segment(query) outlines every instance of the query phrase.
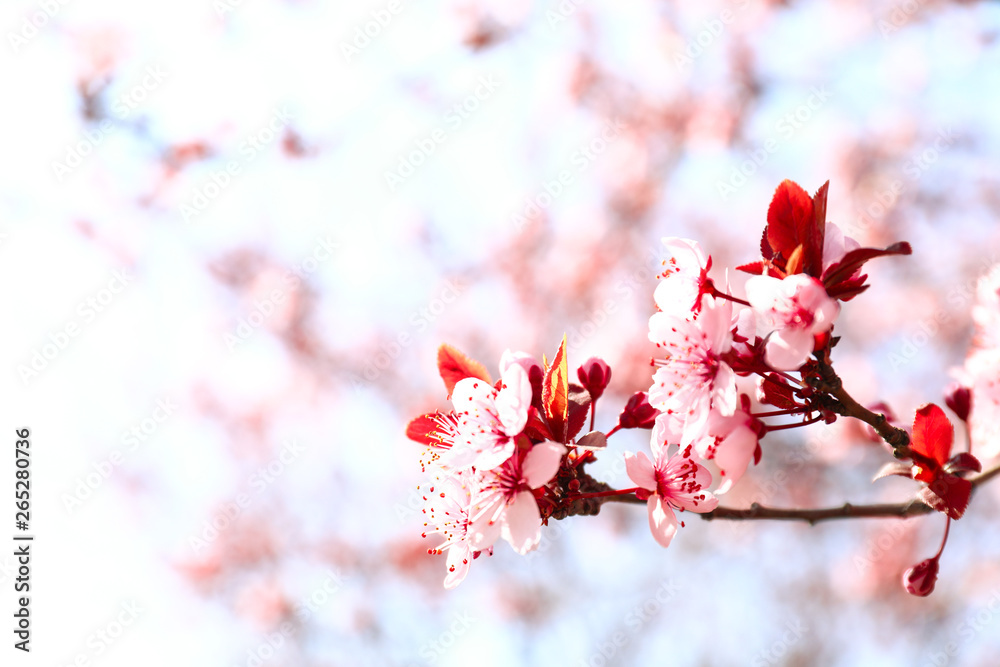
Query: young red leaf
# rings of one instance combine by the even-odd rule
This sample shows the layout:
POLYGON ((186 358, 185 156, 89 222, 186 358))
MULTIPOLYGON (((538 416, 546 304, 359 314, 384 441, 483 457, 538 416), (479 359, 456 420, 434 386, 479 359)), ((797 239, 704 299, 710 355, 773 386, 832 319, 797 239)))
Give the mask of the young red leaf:
POLYGON ((814 219, 813 202, 808 193, 797 184, 789 180, 785 180, 777 187, 768 210, 767 238, 772 250, 787 259, 798 246, 806 241, 814 219))
POLYGON ((406 434, 409 439, 419 443, 431 446, 440 446, 441 442, 438 433, 440 426, 441 413, 430 413, 416 417, 408 423, 406 430, 406 434))
POLYGON ((972 489, 971 481, 946 473, 940 473, 930 485, 921 489, 918 495, 919 499, 929 506, 938 511, 946 514, 953 519, 959 520, 967 509, 972 489))
POLYGON ((524 432, 531 440, 537 441, 552 440, 553 435, 538 410, 533 406, 529 408, 528 420, 524 432))
POLYGON ((861 266, 871 259, 884 256, 897 255, 912 255, 912 247, 907 242, 898 242, 884 249, 868 248, 860 248, 847 252, 839 262, 831 266, 824 272, 822 280, 828 291, 839 283, 850 279, 861 266))
POLYGON ((569 384, 569 398, 567 428, 567 441, 572 439, 580 432, 587 420, 592 400, 590 393, 584 388, 576 384, 569 384))
POLYGON ((444 382, 449 396, 452 394, 455 385, 459 381, 471 376, 492 384, 490 376, 485 367, 480 363, 471 359, 459 350, 448 344, 443 344, 439 347, 437 358, 439 373, 444 382))
POLYGON ((805 257, 804 272, 817 278, 821 276, 823 271, 823 252, 825 240, 825 233, 827 200, 829 180, 818 189, 812 199, 813 205, 813 220, 808 230, 805 246, 805 257))
POLYGON ((911 477, 911 465, 898 461, 891 461, 883 465, 873 478, 873 482, 889 476, 896 475, 907 477, 911 477))
POLYGON ((961 452, 952 457, 945 466, 945 470, 950 473, 959 474, 965 474, 973 472, 981 472, 982 468, 981 462, 973 455, 967 452, 961 452))
POLYGON ((605 434, 599 431, 592 431, 583 436, 576 442, 576 446, 583 448, 594 449, 599 449, 607 447, 607 438, 605 434))
POLYGON ((935 404, 929 403, 920 407, 916 412, 913 429, 911 449, 935 461, 942 466, 947 462, 954 441, 954 428, 942 409, 935 404))
POLYGON ((566 338, 564 334, 560 347, 547 370, 543 383, 543 405, 549 426, 556 440, 563 443, 567 442, 567 430, 569 403, 569 386, 568 369, 565 349, 566 345, 566 338))
POLYGON ((783 409, 793 409, 800 406, 795 399, 795 395, 792 387, 779 376, 773 373, 761 378, 758 384, 757 399, 762 403, 774 406, 783 409))
POLYGON ((774 252, 768 240, 768 229, 765 227, 760 244, 761 253, 764 260, 770 260, 774 258, 774 252))

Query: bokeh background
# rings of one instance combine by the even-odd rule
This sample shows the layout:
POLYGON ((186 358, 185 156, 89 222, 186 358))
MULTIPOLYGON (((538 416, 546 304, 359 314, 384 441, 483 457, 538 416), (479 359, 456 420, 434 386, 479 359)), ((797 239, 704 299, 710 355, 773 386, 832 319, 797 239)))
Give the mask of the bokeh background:
MULTIPOLYGON (((109 0, 9 0, 0 6, 3 158, 0 162, 0 291, 3 308, 3 478, 12 481, 14 427, 32 428, 34 649, 28 657, 4 645, 4 664, 73 665, 995 665, 1000 646, 1000 546, 996 488, 980 493, 952 533, 938 588, 927 600, 907 597, 899 583, 902 570, 935 552, 942 517, 804 525, 708 523, 692 519, 667 551, 651 540, 642 507, 608 505, 601 515, 552 524, 538 552, 521 558, 503 544, 454 591, 443 591, 444 564, 421 538, 418 449, 402 435, 409 417, 448 405, 434 365, 437 345, 451 342, 492 369, 507 347, 550 356, 567 333, 571 365, 598 354, 614 367, 612 387, 598 408, 598 427, 611 428, 627 395, 649 386, 651 346, 645 338, 663 235, 695 237, 715 257, 716 276, 755 256, 771 193, 787 177, 812 191, 830 179, 829 217, 867 246, 909 240, 915 254, 872 263, 870 291, 844 308, 836 366, 859 399, 887 401, 900 416, 940 396, 970 344, 974 281, 999 259, 1000 4, 933 0, 809 2, 408 1, 220 0, 132 3, 109 0)), ((764 460, 725 501, 793 506, 904 499, 913 487, 901 480, 868 483, 887 455, 855 428, 840 425, 767 438, 764 460)), ((610 484, 627 484, 620 452, 647 447, 643 433, 622 433, 593 470, 610 484)), ((13 613, 13 546, 0 559, 4 616, 13 613)))

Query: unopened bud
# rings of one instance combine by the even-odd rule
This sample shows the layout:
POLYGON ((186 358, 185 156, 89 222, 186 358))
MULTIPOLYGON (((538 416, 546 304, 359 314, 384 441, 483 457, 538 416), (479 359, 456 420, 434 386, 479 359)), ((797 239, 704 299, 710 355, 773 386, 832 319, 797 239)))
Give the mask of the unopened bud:
POLYGON ((578 377, 581 383, 587 390, 593 400, 597 400, 603 393, 610 381, 611 377, 611 370, 607 363, 597 357, 592 357, 578 368, 578 377))
POLYGON ((619 417, 619 427, 624 429, 633 428, 652 428, 656 419, 660 412, 649 404, 647 394, 640 391, 630 397, 624 409, 619 417))
POLYGON ((903 576, 903 585, 908 593, 916 596, 925 597, 932 593, 934 589, 939 569, 938 557, 934 557, 923 561, 907 570, 903 576))
POLYGON ((946 391, 945 403, 962 421, 967 421, 971 410, 972 402, 972 398, 971 389, 956 382, 950 385, 946 391))

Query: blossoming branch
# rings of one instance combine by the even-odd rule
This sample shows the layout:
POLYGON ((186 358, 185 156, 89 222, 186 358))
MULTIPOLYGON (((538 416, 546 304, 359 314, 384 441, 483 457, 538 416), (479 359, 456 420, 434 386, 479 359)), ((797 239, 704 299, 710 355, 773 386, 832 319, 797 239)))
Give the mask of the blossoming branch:
POLYGON ((939 553, 903 573, 904 588, 916 596, 932 592, 951 521, 963 517, 975 487, 1000 473, 1000 466, 982 473, 981 460, 1000 459, 1000 336, 1000 268, 984 279, 974 316, 977 324, 976 350, 944 401, 958 419, 967 422, 974 449, 953 454, 954 426, 943 409, 932 402, 917 409, 910 430, 895 423, 891 415, 864 407, 849 394, 835 370, 832 353, 840 339, 832 333, 843 306, 870 288, 863 266, 872 259, 912 253, 905 241, 885 248, 865 248, 826 219, 828 182, 812 196, 791 180, 779 184, 769 208, 758 259, 735 268, 747 274, 742 299, 711 279, 712 260, 695 240, 663 238, 668 257, 653 296, 657 310, 649 319, 648 337, 658 348, 649 385, 629 398, 613 429, 595 430, 596 405, 611 381, 612 369, 598 357, 585 361, 571 378, 564 339, 551 360, 509 350, 501 356, 496 382, 485 367, 447 344, 438 349, 438 366, 453 409, 419 416, 408 424, 407 437, 425 446, 420 466, 430 479, 421 488, 426 503, 424 536, 440 537, 430 554, 446 554, 445 588, 460 584, 474 560, 503 540, 522 555, 536 548, 546 523, 575 515, 597 515, 604 502, 645 503, 652 537, 667 548, 684 522, 677 517, 687 511, 709 519, 777 519, 809 521, 870 517, 906 517, 938 511, 947 518, 939 553), (831 424, 841 417, 863 421, 886 443, 893 456, 873 478, 901 474, 919 485, 907 503, 794 509, 753 506, 743 509, 720 506, 720 499, 763 457, 766 434, 820 423, 831 424), (650 452, 625 453, 625 466, 633 487, 615 490, 586 472, 617 431, 634 428, 650 430, 650 452))

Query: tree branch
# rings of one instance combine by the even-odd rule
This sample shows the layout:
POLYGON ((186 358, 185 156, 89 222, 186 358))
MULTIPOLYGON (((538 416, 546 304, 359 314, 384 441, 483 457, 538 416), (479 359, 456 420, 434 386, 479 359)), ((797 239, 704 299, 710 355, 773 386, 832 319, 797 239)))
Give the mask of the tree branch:
MULTIPOLYGON (((804 521, 812 525, 822 521, 840 519, 873 518, 906 518, 932 513, 933 509, 918 499, 914 498, 906 502, 881 504, 859 505, 848 503, 836 507, 811 509, 773 508, 754 503, 748 508, 741 509, 726 507, 718 507, 713 511, 699 515, 705 520, 723 519, 730 520, 777 520, 804 521)), ((1000 463, 969 480, 974 489, 1000 475, 1000 463)), ((602 499, 603 502, 620 502, 632 504, 647 504, 633 496, 610 496, 602 499)))
POLYGON ((831 395, 836 399, 823 406, 843 416, 853 417, 870 425, 894 450, 894 455, 898 458, 909 458, 910 454, 909 446, 910 440, 909 434, 903 429, 891 426, 884 414, 874 412, 861 405, 844 389, 842 380, 828 363, 819 362, 819 380, 813 384, 814 388, 831 395))

